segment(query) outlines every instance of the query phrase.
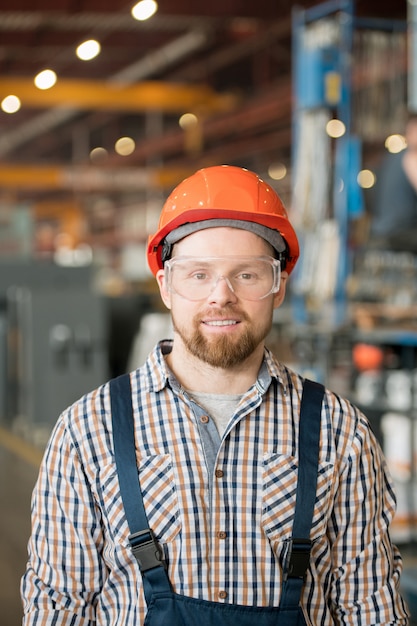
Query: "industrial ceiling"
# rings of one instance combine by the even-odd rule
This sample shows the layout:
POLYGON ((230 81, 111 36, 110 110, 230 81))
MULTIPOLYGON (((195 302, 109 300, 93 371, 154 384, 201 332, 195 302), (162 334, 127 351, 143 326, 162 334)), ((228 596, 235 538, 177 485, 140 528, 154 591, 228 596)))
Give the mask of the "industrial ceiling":
MULTIPOLYGON (((21 107, 15 114, 0 113, 0 199, 6 194, 17 199, 54 197, 63 201, 72 195, 99 190, 130 190, 151 184, 162 189, 170 188, 184 173, 205 165, 231 163, 252 168, 262 173, 272 161, 289 163, 291 151, 291 28, 294 3, 284 0, 212 0, 205 2, 186 0, 160 0, 157 13, 145 22, 133 20, 130 11, 133 4, 120 0, 2 0, 0 11, 0 101, 8 94, 20 95, 21 107), (85 39, 97 39, 101 45, 101 53, 92 61, 82 62, 75 55, 75 47, 85 39), (41 92, 33 86, 33 77, 44 68, 54 69, 58 77, 56 86, 41 92), (136 148, 130 155, 120 156, 113 151, 116 139, 127 136, 134 138, 136 148), (197 115, 198 123, 185 129, 178 125, 179 117, 188 111, 197 115), (90 154, 97 147, 106 148, 107 156, 93 163, 90 154)), ((357 2, 355 10, 358 16, 406 21, 406 0, 394 3, 390 0, 365 0, 357 2)), ((320 3, 303 1, 298 8, 307 8, 320 3)))

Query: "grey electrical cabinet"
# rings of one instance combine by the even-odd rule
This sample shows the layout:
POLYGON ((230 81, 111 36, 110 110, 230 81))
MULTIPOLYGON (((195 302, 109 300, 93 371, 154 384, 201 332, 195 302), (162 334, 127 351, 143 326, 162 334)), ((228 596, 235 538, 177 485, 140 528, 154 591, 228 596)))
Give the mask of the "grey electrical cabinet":
POLYGON ((9 276, 9 285, 3 291, 3 318, 6 328, 3 349, 6 353, 5 364, 6 375, 5 396, 2 403, 5 407, 5 417, 9 426, 34 443, 41 445, 45 443, 60 413, 80 396, 106 381, 108 374, 104 302, 101 297, 91 291, 88 271, 83 278, 82 272, 49 268, 41 279, 35 272, 31 280, 30 273, 24 278, 18 274, 9 276))

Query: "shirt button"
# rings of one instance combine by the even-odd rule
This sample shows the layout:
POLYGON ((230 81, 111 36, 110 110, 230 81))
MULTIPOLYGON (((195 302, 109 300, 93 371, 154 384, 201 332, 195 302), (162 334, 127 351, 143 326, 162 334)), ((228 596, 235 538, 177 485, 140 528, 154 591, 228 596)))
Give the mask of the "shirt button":
POLYGON ((227 533, 224 531, 220 531, 217 533, 217 537, 220 539, 225 539, 227 537, 227 533))
POLYGON ((215 476, 218 478, 222 478, 224 475, 224 474, 223 470, 219 469, 218 468, 215 472, 215 476))
POLYGON ((219 591, 218 596, 219 599, 226 599, 227 597, 227 592, 223 590, 221 591, 219 591))
POLYGON ((202 415, 200 419, 201 423, 206 424, 209 422, 209 417, 206 415, 202 415))

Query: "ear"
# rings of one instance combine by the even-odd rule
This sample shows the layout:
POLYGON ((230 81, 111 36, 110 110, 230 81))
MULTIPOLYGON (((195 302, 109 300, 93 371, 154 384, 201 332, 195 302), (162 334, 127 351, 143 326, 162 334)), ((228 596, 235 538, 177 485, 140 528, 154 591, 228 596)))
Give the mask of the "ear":
POLYGON ((171 309, 171 299, 170 294, 166 286, 165 273, 163 268, 156 273, 156 278, 160 292, 161 298, 163 302, 168 309, 171 309))
POLYGON ((286 292, 286 285, 288 277, 288 273, 284 270, 281 274, 280 284, 280 288, 278 292, 274 294, 274 309, 279 308, 284 300, 286 292))

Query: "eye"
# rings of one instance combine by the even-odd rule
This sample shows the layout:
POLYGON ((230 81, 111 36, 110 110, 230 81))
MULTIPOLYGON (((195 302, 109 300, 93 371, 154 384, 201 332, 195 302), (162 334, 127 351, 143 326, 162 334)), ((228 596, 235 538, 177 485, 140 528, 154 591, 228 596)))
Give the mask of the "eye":
POLYGON ((213 274, 212 270, 210 268, 199 265, 198 266, 194 265, 194 266, 187 268, 187 274, 186 276, 187 280, 191 280, 197 282, 201 282, 205 281, 210 280, 213 274))
POLYGON ((237 276, 242 280, 246 280, 244 281, 252 280, 256 277, 255 276, 253 273, 246 271, 242 272, 237 276))
POLYGON ((208 276, 206 272, 202 271, 195 271, 191 276, 191 278, 196 279, 194 280, 201 281, 206 280, 208 276))
POLYGON ((250 269, 245 269, 238 272, 237 272, 235 276, 238 281, 243 282, 253 283, 260 279, 257 273, 250 269))

